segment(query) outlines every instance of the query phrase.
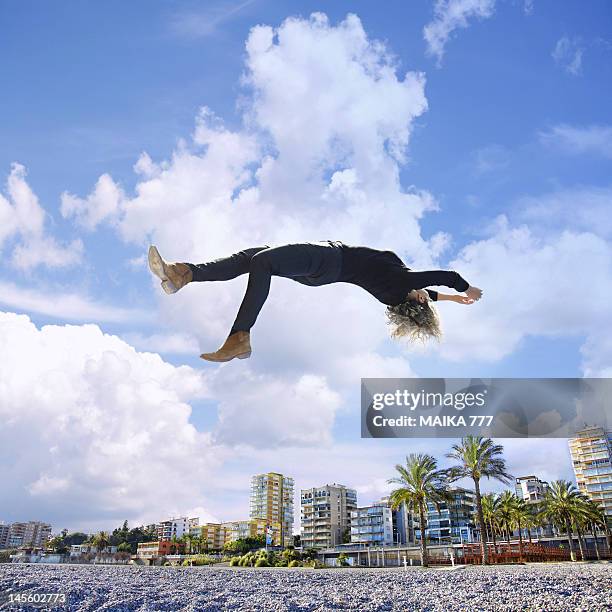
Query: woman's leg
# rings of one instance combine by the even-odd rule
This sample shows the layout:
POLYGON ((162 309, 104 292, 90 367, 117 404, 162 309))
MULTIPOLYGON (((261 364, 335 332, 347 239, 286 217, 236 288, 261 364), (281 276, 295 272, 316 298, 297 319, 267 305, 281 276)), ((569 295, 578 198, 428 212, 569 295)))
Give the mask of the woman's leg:
POLYGON ((255 254, 250 261, 248 286, 230 334, 240 331, 248 332, 253 326, 268 296, 272 276, 294 277, 307 276, 316 272, 321 265, 321 248, 308 244, 290 244, 263 250, 255 254))
POLYGON ((223 281, 230 280, 248 272, 250 267, 251 260, 253 256, 270 247, 266 246, 245 249, 228 257, 221 258, 208 262, 200 264, 187 264, 192 271, 192 282, 215 281, 223 281))

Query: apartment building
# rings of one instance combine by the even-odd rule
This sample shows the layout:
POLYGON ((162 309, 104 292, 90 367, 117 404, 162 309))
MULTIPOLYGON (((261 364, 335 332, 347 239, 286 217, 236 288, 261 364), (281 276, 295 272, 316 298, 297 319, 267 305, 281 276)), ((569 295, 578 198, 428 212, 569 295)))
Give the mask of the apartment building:
MULTIPOLYGON (((476 530, 474 521, 475 503, 475 495, 473 491, 457 487, 448 490, 452 497, 451 501, 442 503, 437 508, 433 503, 428 503, 426 516, 427 524, 425 531, 427 540, 433 544, 456 544, 473 542, 477 540, 476 530)), ((415 539, 420 541, 421 528, 417 525, 415 532, 415 539)), ((414 516, 417 521, 418 516, 414 516)))
POLYGON ((389 546, 393 544, 393 529, 392 512, 388 505, 380 503, 376 503, 370 506, 357 508, 351 512, 351 525, 350 529, 351 537, 351 543, 359 543, 371 546, 389 546))
POLYGON ((226 532, 225 541, 230 542, 249 537, 265 536, 266 540, 266 544, 273 546, 287 546, 283 542, 282 536, 283 530, 282 524, 279 521, 271 522, 264 518, 251 518, 253 519, 226 522, 222 524, 226 532))
MULTIPOLYGON (((549 488, 548 483, 539 479, 534 475, 516 477, 515 484, 515 493, 518 498, 523 500, 529 504, 536 504, 543 501, 549 488)), ((535 527, 521 530, 526 538, 529 534, 533 537, 548 537, 553 536, 554 532, 553 525, 548 522, 535 527)), ((518 536, 518 530, 515 529, 512 534, 518 536)))
POLYGON ((172 518, 161 522, 156 525, 157 536, 160 541, 169 541, 181 538, 185 534, 189 533, 191 528, 197 526, 199 523, 199 518, 193 518, 181 517, 179 518, 172 518))
POLYGON ((202 549, 213 550, 221 550, 228 539, 228 531, 225 525, 220 523, 204 523, 201 525, 195 525, 190 527, 189 533, 191 537, 199 539, 201 544, 202 549))
POLYGON ((515 492, 518 498, 530 503, 536 503, 543 500, 548 489, 548 484, 546 481, 542 481, 534 475, 517 477, 515 481, 515 492))
MULTIPOLYGON (((393 539, 393 543, 400 545, 409 545, 415 543, 414 524, 411 514, 407 509, 404 502, 396 509, 392 509, 393 539)), ((382 505, 391 507, 389 498, 387 495, 374 505, 382 505)))
POLYGON ((267 473, 254 475, 251 480, 250 503, 250 519, 264 519, 268 525, 280 524, 280 545, 284 546, 293 545, 293 522, 294 518, 293 509, 294 482, 292 478, 283 475, 279 473, 271 472, 267 473))
POLYGON ((8 548, 8 544, 10 529, 10 525, 2 523, 0 523, 0 549, 8 548))
POLYGON ((357 495, 356 491, 345 486, 333 483, 320 487, 301 490, 301 544, 303 548, 330 548, 343 543, 345 539, 350 539, 351 514, 357 507, 357 495))
POLYGON ((599 503, 604 509, 610 523, 612 524, 612 431, 607 431, 600 427, 588 427, 577 432, 574 438, 568 441, 578 488, 582 492, 595 502, 599 503))
POLYGON ((6 546, 4 547, 11 548, 25 547, 32 548, 42 548, 50 538, 52 529, 50 524, 37 521, 29 521, 27 522, 18 522, 8 525, 8 532, 5 536, 6 546))

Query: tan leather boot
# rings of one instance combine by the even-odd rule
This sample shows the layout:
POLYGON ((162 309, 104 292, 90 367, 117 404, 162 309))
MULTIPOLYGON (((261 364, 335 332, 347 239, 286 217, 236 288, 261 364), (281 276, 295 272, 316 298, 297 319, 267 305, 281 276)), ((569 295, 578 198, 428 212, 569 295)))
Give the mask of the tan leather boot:
POLYGON ((222 347, 213 353, 205 353, 201 355, 202 359, 215 362, 224 362, 229 361, 235 358, 244 359, 250 357, 251 353, 250 336, 249 332, 242 331, 238 331, 228 337, 222 347))
POLYGON ((190 267, 183 263, 169 263, 164 261, 155 246, 151 245, 148 254, 148 260, 151 271, 162 281, 161 286, 167 294, 171 294, 175 293, 181 288, 193 280, 192 271, 190 267))

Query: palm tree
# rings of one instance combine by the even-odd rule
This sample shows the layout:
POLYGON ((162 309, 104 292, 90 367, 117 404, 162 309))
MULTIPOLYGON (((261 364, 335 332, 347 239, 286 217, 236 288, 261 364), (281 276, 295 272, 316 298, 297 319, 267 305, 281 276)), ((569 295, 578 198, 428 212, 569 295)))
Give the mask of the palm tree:
POLYGON ((539 514, 538 504, 532 502, 527 504, 528 513, 525 518, 525 526, 527 530, 527 534, 530 545, 532 542, 532 529, 536 530, 536 536, 537 534, 537 529, 541 526, 541 522, 539 514))
POLYGON ((606 516, 603 507, 598 503, 589 499, 585 505, 585 512, 587 521, 593 537, 597 560, 600 560, 601 558, 597 536, 597 528, 601 527, 605 529, 606 525, 606 516))
POLYGON ((496 531, 499 526, 499 497, 492 493, 483 494, 481 501, 484 520, 492 539, 495 553, 497 554, 497 550, 496 531))
POLYGON ((203 530, 198 541, 199 548, 199 552, 208 552, 209 544, 208 538, 205 532, 203 530))
POLYGON ((192 551, 192 546, 194 538, 191 534, 187 533, 185 533, 182 538, 184 545, 185 543, 186 553, 191 555, 192 551))
POLYGON ((525 500, 516 496, 515 497, 516 500, 514 504, 513 515, 513 520, 518 530, 519 538, 519 551, 520 559, 523 560, 523 543, 522 530, 529 522, 532 516, 531 510, 525 500))
POLYGON ((178 553, 180 549, 179 544, 181 539, 177 537, 176 534, 173 534, 171 540, 171 544, 169 547, 169 553, 170 555, 174 555, 178 553))
POLYGON ((421 565, 426 568, 429 564, 427 545, 425 535, 427 502, 431 502, 437 505, 445 501, 449 501, 450 496, 446 489, 445 471, 438 469, 436 459, 430 455, 424 454, 410 454, 406 459, 406 465, 397 464, 395 468, 399 476, 388 480, 389 483, 400 485, 397 489, 393 490, 390 495, 390 504, 392 509, 398 509, 404 502, 409 510, 418 512, 420 524, 421 542, 421 565))
POLYGON ((92 543, 96 548, 99 553, 100 552, 109 546, 109 538, 107 532, 101 531, 92 537, 92 543))
POLYGON ((510 543, 511 533, 511 529, 514 522, 514 513, 515 513, 517 497, 510 491, 505 490, 500 496, 498 513, 499 519, 502 529, 505 533, 507 542, 510 543))
POLYGON ((572 522, 576 532, 579 546, 580 555, 582 560, 586 560, 586 547, 583 534, 583 529, 586 525, 587 518, 586 501, 584 499, 577 505, 576 514, 574 517, 572 522))
POLYGON ((534 520, 535 524, 539 529, 538 537, 544 537, 544 526, 550 526, 553 536, 558 537, 561 533, 558 522, 545 510, 547 509, 545 498, 543 498, 534 505, 535 518, 534 520))
POLYGON ((459 462, 447 471, 449 479, 453 481, 468 477, 474 481, 478 524, 481 535, 482 563, 487 565, 489 560, 486 542, 486 534, 482 506, 482 499, 480 489, 480 482, 483 477, 492 478, 507 483, 513 479, 506 471, 505 460, 501 457, 503 450, 502 446, 494 443, 492 439, 472 435, 462 438, 461 444, 455 444, 446 456, 459 462))
POLYGON ((549 519, 561 525, 565 528, 567 534, 571 560, 576 562, 576 556, 572 531, 572 523, 576 517, 580 515, 583 502, 583 497, 572 483, 562 480, 558 480, 551 483, 545 495, 543 513, 549 519))

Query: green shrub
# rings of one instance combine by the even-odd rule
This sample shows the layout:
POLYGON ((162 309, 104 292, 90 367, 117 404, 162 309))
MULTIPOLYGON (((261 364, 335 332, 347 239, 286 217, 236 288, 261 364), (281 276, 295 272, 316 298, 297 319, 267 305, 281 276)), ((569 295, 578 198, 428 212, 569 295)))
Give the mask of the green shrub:
POLYGON ((238 566, 240 563, 241 558, 239 557, 232 557, 229 562, 230 566, 238 566))
POLYGON ((212 565, 215 561, 215 559, 206 555, 198 555, 190 558, 191 563, 193 566, 197 566, 212 565))
POLYGON ((269 567, 268 561, 264 558, 258 558, 256 562, 255 563, 255 567, 269 567))
POLYGON ((281 554, 282 558, 289 562, 293 560, 300 560, 301 556, 298 551, 292 548, 288 548, 281 552, 281 554))
POLYGON ((294 559, 295 560, 291 560, 288 564, 288 567, 292 568, 294 567, 298 567, 300 566, 300 562, 299 561, 294 559))
POLYGON ((303 550, 302 558, 312 560, 316 559, 317 555, 317 550, 313 548, 309 548, 304 551, 303 550))

